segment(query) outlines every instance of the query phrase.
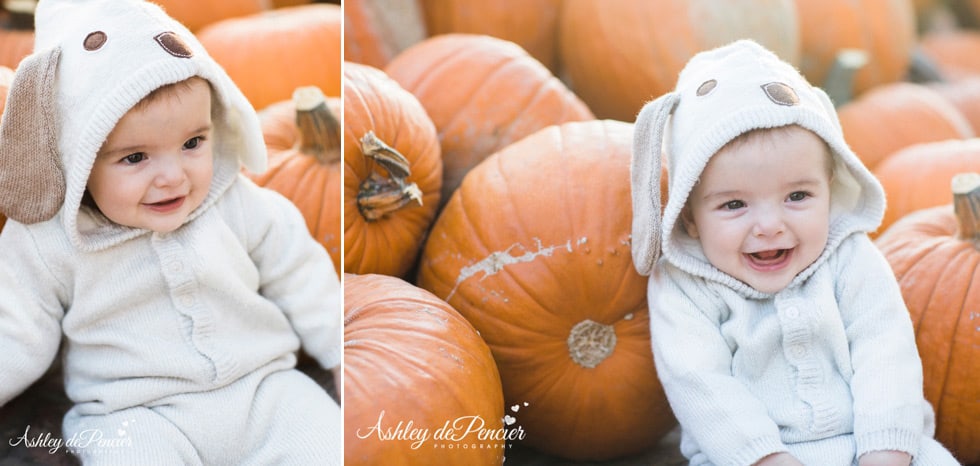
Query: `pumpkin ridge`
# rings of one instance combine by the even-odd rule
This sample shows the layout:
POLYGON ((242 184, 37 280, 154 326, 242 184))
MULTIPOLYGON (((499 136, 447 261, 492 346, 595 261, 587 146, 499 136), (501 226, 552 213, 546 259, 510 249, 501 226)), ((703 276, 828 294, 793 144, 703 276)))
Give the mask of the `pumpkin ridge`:
MULTIPOLYGON (((483 75, 481 80, 477 81, 473 81, 476 85, 473 86, 475 92, 471 92, 465 101, 459 102, 456 106, 457 109, 463 109, 468 107, 479 95, 486 94, 482 90, 488 82, 494 81, 495 77, 501 74, 508 67, 512 65, 521 65, 523 64, 516 60, 520 57, 507 56, 498 63, 493 65, 493 71, 483 75)), ((443 124, 438 126, 445 129, 445 132, 453 132, 455 124, 462 115, 463 112, 454 111, 451 118, 443 124)))
MULTIPOLYGON (((955 346, 954 342, 950 342, 949 352, 945 356, 944 360, 945 364, 945 369, 942 379, 942 384, 938 389, 940 394, 934 406, 936 417, 946 414, 944 409, 947 392, 946 387, 951 384, 947 383, 953 379, 950 374, 955 366, 954 362, 955 346)), ((963 295, 963 300, 958 308, 965 308, 969 287, 976 275, 976 260, 974 260, 973 270, 970 280, 966 282, 965 289, 963 295)), ((951 337, 955 335, 960 326, 964 313, 959 313, 951 327, 951 337)), ((965 252, 969 254, 969 250, 963 250, 958 255, 965 252)), ((949 263, 954 263, 954 260, 950 260, 949 263)), ((954 270, 950 267, 948 270, 954 270)))
MULTIPOLYGON (((539 309, 549 313, 553 316, 559 317, 561 316, 544 304, 548 301, 542 296, 536 295, 531 291, 540 288, 534 284, 526 284, 512 274, 508 274, 524 293, 539 309)), ((505 182, 507 192, 520 192, 520 187, 514 187, 516 176, 505 176, 506 170, 504 164, 505 160, 501 157, 495 157, 496 171, 505 182)), ((519 218, 512 218, 513 222, 512 225, 516 226, 519 230, 520 234, 514 236, 521 238, 528 238, 532 241, 538 241, 539 251, 543 244, 540 238, 535 237, 529 232, 531 231, 523 219, 519 218)), ((510 205, 509 211, 514 212, 520 212, 520 208, 516 205, 516 201, 513 196, 503 196, 510 205)), ((554 269, 546 260, 543 265, 548 271, 549 276, 556 276, 554 269)), ((566 244, 571 248, 571 242, 570 238, 566 244)), ((548 247, 558 248, 559 244, 556 244, 548 247)), ((563 207, 561 211, 570 212, 563 207)), ((563 219, 567 220, 569 216, 565 215, 563 219)), ((522 245, 527 251, 527 246, 522 245)))

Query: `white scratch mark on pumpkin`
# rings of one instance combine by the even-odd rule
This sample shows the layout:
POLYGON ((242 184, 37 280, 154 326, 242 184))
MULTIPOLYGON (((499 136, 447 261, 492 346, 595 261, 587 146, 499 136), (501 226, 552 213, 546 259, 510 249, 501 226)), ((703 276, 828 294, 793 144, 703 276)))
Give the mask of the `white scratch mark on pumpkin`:
POLYGON ((481 280, 496 274, 509 265, 531 262, 540 257, 551 257, 556 249, 564 247, 569 252, 573 252, 571 239, 563 244, 544 247, 539 238, 534 238, 537 251, 532 251, 520 243, 515 243, 504 250, 494 252, 480 261, 461 269, 460 273, 452 290, 445 299, 449 301, 454 295, 462 283, 472 277, 482 272, 481 280), (519 247, 524 250, 524 254, 517 256, 512 255, 511 251, 519 247))

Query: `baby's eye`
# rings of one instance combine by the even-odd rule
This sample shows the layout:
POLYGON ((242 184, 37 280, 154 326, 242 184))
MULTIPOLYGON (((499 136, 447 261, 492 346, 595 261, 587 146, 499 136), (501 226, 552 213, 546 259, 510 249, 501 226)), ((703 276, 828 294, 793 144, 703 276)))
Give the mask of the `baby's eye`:
POLYGON ((738 200, 732 200, 722 204, 721 208, 725 210, 736 210, 745 207, 745 202, 738 200))
POLYGON ((798 202, 803 200, 809 197, 809 193, 801 191, 797 191, 792 193, 788 196, 788 200, 795 202, 798 202))
POLYGON ((189 150, 194 149, 198 147, 204 139, 202 136, 198 136, 192 138, 185 142, 183 148, 189 150))
POLYGON ((145 153, 138 152, 136 153, 130 154, 124 157, 122 161, 128 164, 137 164, 141 162, 146 159, 145 153))

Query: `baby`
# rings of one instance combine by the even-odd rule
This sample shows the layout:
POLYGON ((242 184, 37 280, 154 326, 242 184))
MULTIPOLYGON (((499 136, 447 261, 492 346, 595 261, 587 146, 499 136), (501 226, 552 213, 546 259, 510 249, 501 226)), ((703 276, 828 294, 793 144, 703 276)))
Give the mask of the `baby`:
POLYGON ((324 389, 294 368, 301 346, 325 368, 336 369, 341 356, 341 321, 339 283, 328 255, 310 236, 300 213, 289 201, 274 192, 259 188, 240 175, 240 165, 262 172, 266 154, 257 116, 249 103, 189 31, 152 4, 136 0, 45 0, 37 7, 35 52, 18 67, 0 128, 0 210, 10 218, 0 238, 0 406, 8 402, 43 374, 63 347, 66 392, 74 405, 63 420, 64 439, 85 464, 342 464, 340 408, 324 389))
POLYGON ((658 373, 682 429, 681 451, 693 464, 758 465, 956 465, 954 457, 933 438, 934 416, 922 393, 922 370, 909 317, 893 273, 866 233, 877 229, 885 207, 883 189, 845 143, 833 105, 823 91, 809 85, 795 69, 752 41, 740 41, 693 57, 682 72, 675 90, 646 105, 636 121, 631 173, 633 204, 632 248, 635 266, 642 275, 652 274, 648 288, 652 345, 658 373), (661 216, 659 173, 662 148, 668 161, 669 199, 661 216))

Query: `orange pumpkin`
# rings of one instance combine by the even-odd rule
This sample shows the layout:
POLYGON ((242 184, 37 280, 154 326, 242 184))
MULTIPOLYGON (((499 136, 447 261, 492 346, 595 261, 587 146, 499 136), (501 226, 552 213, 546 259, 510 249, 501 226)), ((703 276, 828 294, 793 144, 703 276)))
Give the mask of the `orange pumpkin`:
POLYGON ((929 83, 926 85, 941 95, 963 114, 966 119, 969 123, 975 135, 980 135, 980 72, 976 76, 968 77, 960 80, 949 82, 937 82, 929 83))
POLYGON ((368 65, 382 69, 397 54, 426 37, 426 28, 417 2, 400 0, 346 0, 343 7, 344 17, 344 60, 368 65))
POLYGON ((341 32, 342 12, 337 4, 311 4, 276 9, 249 16, 227 19, 209 25, 197 32, 197 36, 213 58, 223 67, 257 110, 290 98, 294 89, 303 86, 318 86, 327 96, 340 96, 341 80, 341 32))
POLYGON ((553 72, 558 73, 558 53, 557 42, 558 18, 561 0, 498 0, 490 2, 475 2, 471 0, 421 0, 426 25, 430 35, 454 33, 484 34, 511 41, 519 45, 553 72))
POLYGON ((344 270, 349 273, 378 273, 403 277, 413 265, 435 215, 442 181, 442 164, 438 139, 434 125, 417 99, 378 69, 364 65, 346 62, 344 68, 344 270))
POLYGON ((691 57, 700 51, 720 46, 739 38, 753 38, 791 63, 799 63, 799 37, 793 0, 759 0, 751 2, 736 2, 724 0, 605 0, 601 1, 564 1, 561 6, 559 30, 559 58, 564 71, 563 77, 574 92, 586 102, 597 117, 633 122, 644 103, 672 90, 680 71, 691 57))
POLYGON ((332 99, 328 102, 317 87, 304 87, 296 90, 293 100, 271 106, 260 113, 264 137, 269 153, 269 169, 260 175, 249 175, 257 184, 277 191, 292 201, 302 213, 312 236, 328 251, 339 274, 342 231, 340 225, 341 188, 340 171, 341 141, 340 124, 337 117, 340 113, 340 99, 332 99))
POLYGON ((980 32, 973 30, 958 29, 954 30, 931 32, 923 35, 918 44, 918 49, 943 79, 955 81, 980 74, 980 32))
POLYGON ((976 174, 954 181, 954 204, 919 211, 901 219, 875 241, 893 268, 912 318, 924 371, 924 388, 926 397, 933 405, 937 418, 936 436, 963 464, 980 464, 980 386, 977 382, 977 375, 980 371, 980 327, 978 309, 980 305, 980 188, 976 174))
POLYGON ((525 443, 547 453, 575 460, 602 460, 634 454, 649 448, 676 424, 657 377, 652 358, 646 297, 647 281, 634 270, 630 249, 631 216, 623 211, 631 206, 629 170, 632 124, 607 120, 569 123, 548 127, 498 152, 471 171, 439 217, 430 234, 419 267, 419 285, 450 303, 477 328, 492 350, 502 378, 506 406, 522 406, 519 419, 527 433, 525 443))
POLYGON ((396 278, 382 275, 345 275, 344 280, 344 392, 345 464, 369 465, 501 465, 505 450, 504 433, 504 408, 499 375, 488 347, 471 325, 451 307, 428 292, 396 278), (425 440, 383 439, 382 435, 399 427, 427 433, 425 440), (437 435, 445 426, 458 428, 449 438, 437 435), (480 438, 481 432, 494 434, 480 438))
POLYGON ((158 4, 172 17, 179 21, 192 31, 197 31, 206 26, 225 19, 246 16, 258 13, 266 9, 266 2, 262 0, 153 0, 158 4))
POLYGON ((594 116, 582 101, 572 93, 542 65, 514 43, 484 35, 448 34, 430 38, 405 50, 384 68, 388 74, 419 99, 438 130, 444 166, 442 196, 446 202, 468 171, 492 153, 544 127, 571 121, 592 120, 594 116))
POLYGON ((845 49, 858 49, 867 53, 868 61, 855 75, 853 85, 853 94, 858 95, 878 85, 899 81, 904 77, 911 60, 911 54, 917 40, 915 11, 911 0, 796 0, 802 45, 801 71, 812 84, 823 85, 838 53, 845 49))
POLYGON ((886 159, 875 168, 874 173, 884 187, 887 197, 887 209, 879 231, 883 231, 900 218, 914 211, 949 203, 948 187, 955 174, 968 171, 980 171, 980 139, 972 138, 965 140, 952 140, 921 144, 910 146, 897 152, 886 159))
POLYGON ((5 66, 14 69, 18 66, 21 60, 32 53, 34 45, 33 14, 33 6, 24 4, 25 9, 16 11, 6 11, 0 12, 0 66, 5 66))
POLYGON ((972 128, 963 115, 937 92, 924 85, 903 82, 881 85, 837 109, 845 138, 854 151, 869 169, 873 169, 885 158, 898 150, 915 144, 950 139, 962 139, 974 136, 972 128))

